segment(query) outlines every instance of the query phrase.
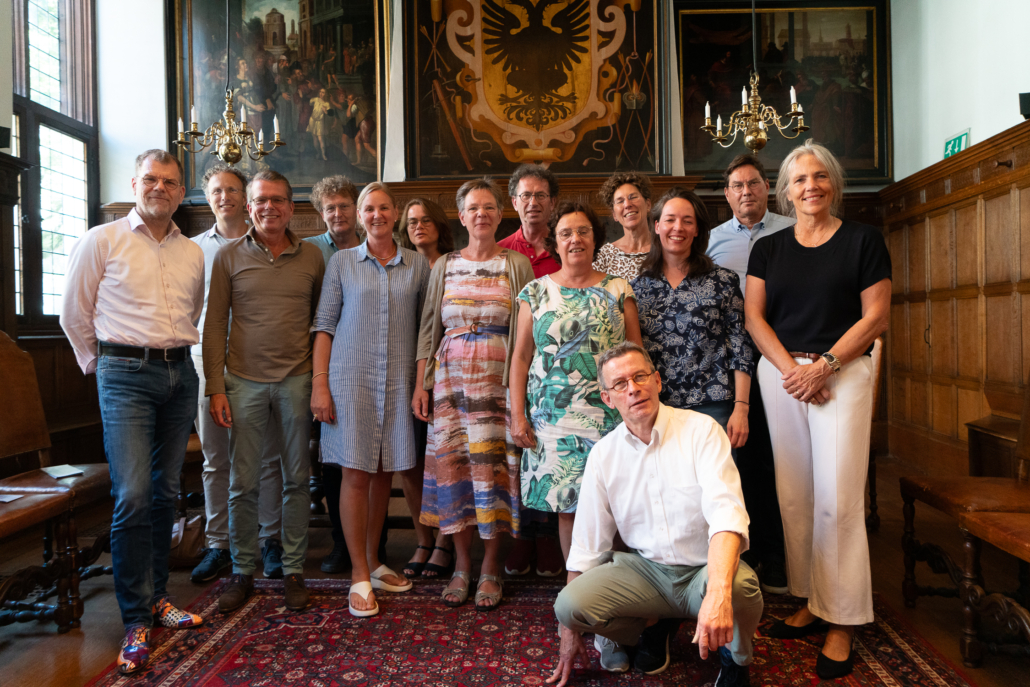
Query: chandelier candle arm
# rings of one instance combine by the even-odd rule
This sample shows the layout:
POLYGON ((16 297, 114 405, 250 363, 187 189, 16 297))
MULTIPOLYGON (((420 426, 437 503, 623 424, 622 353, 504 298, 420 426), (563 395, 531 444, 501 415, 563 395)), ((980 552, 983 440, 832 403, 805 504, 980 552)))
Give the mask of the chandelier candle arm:
POLYGON ((715 127, 711 125, 710 103, 706 103, 705 126, 699 128, 711 135, 714 141, 724 148, 732 146, 739 134, 743 134, 745 146, 755 152, 764 148, 768 141, 769 130, 773 127, 786 139, 793 139, 809 129, 804 123, 802 106, 796 101, 796 91, 791 86, 791 110, 783 115, 779 115, 771 105, 763 105, 759 93, 759 78, 757 73, 753 72, 750 78, 751 93, 749 97, 745 86, 742 90, 742 105, 740 110, 731 114, 726 133, 723 133, 721 115, 717 115, 715 127), (787 129, 793 132, 793 136, 786 134, 787 129), (789 128, 796 119, 798 125, 789 128))

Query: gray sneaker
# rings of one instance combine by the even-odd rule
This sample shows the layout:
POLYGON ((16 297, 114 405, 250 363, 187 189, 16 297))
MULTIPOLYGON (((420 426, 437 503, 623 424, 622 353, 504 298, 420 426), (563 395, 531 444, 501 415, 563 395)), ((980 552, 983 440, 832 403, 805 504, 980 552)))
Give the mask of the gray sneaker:
POLYGON ((595 648, 600 652, 600 663, 602 668, 609 672, 616 673, 623 673, 629 671, 629 658, 626 649, 612 640, 595 634, 594 644, 595 648))

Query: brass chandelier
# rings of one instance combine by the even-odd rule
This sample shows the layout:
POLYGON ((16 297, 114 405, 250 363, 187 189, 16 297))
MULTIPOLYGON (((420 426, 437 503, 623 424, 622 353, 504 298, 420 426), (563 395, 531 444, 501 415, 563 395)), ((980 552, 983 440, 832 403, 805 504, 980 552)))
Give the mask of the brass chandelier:
POLYGON ((255 132, 247 126, 245 109, 241 109, 240 122, 236 123, 236 113, 234 107, 233 90, 229 87, 230 75, 230 27, 229 0, 226 0, 226 69, 225 108, 222 121, 216 121, 202 133, 198 128, 195 108, 190 108, 190 129, 184 131, 182 117, 178 121, 178 135, 174 142, 185 151, 193 155, 213 146, 211 153, 228 165, 233 165, 239 162, 245 153, 253 160, 259 160, 281 146, 285 145, 280 136, 277 116, 273 118, 274 140, 270 142, 272 147, 266 151, 262 131, 255 132))
POLYGON ((758 90, 759 79, 757 67, 758 52, 757 43, 757 17, 754 0, 752 0, 753 69, 750 78, 751 93, 748 97, 746 86, 741 90, 742 102, 741 109, 730 116, 727 132, 723 132, 721 116, 717 116, 716 123, 713 127, 709 103, 705 107, 705 125, 699 128, 711 135, 715 142, 724 148, 729 148, 736 140, 738 135, 742 134, 744 145, 755 153, 764 148, 768 141, 769 132, 774 126, 785 139, 795 139, 803 132, 810 129, 804 122, 803 108, 797 103, 795 89, 791 86, 791 110, 783 115, 779 115, 771 105, 763 105, 758 90), (788 128, 794 132, 793 136, 784 133, 788 128), (789 128, 796 118, 797 126, 789 128))

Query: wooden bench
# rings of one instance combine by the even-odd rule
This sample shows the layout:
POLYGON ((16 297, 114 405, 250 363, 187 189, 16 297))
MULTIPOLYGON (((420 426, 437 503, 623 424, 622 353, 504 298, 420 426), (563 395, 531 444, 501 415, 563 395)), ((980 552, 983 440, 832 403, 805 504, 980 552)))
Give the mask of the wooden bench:
POLYGON ((964 537, 964 563, 962 573, 963 622, 960 646, 964 664, 970 667, 980 666, 985 651, 1030 656, 1030 644, 999 644, 984 642, 980 636, 981 616, 989 616, 1002 627, 1022 636, 1025 641, 1030 641, 1030 613, 1026 610, 1030 602, 1030 581, 1024 573, 1020 577, 1020 589, 1010 595, 995 593, 989 594, 985 591, 980 562, 981 542, 986 541, 1026 563, 1030 563, 1030 513, 963 513, 958 520, 964 537))

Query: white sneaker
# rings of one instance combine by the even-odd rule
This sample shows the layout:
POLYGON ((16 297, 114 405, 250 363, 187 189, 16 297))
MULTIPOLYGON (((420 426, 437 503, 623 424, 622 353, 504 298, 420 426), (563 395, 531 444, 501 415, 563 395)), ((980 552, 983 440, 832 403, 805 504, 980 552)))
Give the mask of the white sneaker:
POLYGON ((594 645, 596 649, 600 652, 600 663, 602 668, 609 672, 616 673, 623 673, 629 670, 629 658, 625 648, 612 640, 599 635, 595 634, 594 645))

